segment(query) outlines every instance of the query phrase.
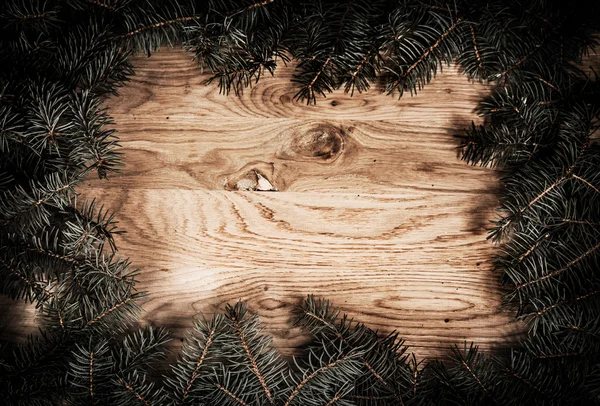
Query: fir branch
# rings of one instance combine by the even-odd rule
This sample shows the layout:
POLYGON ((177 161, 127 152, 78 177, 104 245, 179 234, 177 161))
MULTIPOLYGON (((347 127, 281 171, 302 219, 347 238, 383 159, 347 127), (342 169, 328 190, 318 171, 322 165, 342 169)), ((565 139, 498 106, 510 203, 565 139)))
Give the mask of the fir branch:
POLYGON ((346 361, 354 358, 356 354, 347 354, 342 357, 322 366, 314 371, 310 374, 302 379, 292 390, 283 406, 290 406, 291 404, 298 395, 303 388, 305 386, 312 380, 316 378, 320 374, 325 372, 336 366, 345 362, 346 361))
POLYGON ((516 260, 519 264, 521 262, 528 257, 541 245, 550 237, 550 233, 545 233, 542 239, 540 239, 523 253, 523 254, 519 256, 516 260))
POLYGON ((22 288, 17 290, 18 293, 11 289, 8 293, 13 297, 22 296, 30 298, 31 301, 35 300, 41 302, 53 298, 54 294, 42 286, 42 281, 35 280, 31 278, 19 271, 7 261, 9 259, 0 256, 0 261, 1 269, 6 270, 23 284, 22 288), (32 296, 30 292, 35 293, 32 296))
POLYGON ((149 25, 140 27, 136 29, 120 35, 119 38, 126 39, 139 34, 147 31, 182 23, 194 21, 198 20, 202 18, 202 16, 185 16, 169 20, 159 22, 149 25))
POLYGON ((93 381, 93 375, 94 371, 93 367, 94 357, 94 352, 90 352, 89 360, 89 390, 90 398, 94 398, 93 381))
POLYGON ((506 75, 528 61, 530 57, 537 53, 540 48, 544 45, 544 42, 541 42, 541 43, 537 45, 527 54, 522 57, 514 63, 508 67, 502 72, 497 76, 499 77, 506 77, 506 75))
POLYGON ((255 3, 251 3, 250 5, 243 7, 237 9, 227 13, 228 16, 231 16, 242 13, 259 8, 264 7, 270 4, 275 2, 277 0, 263 0, 255 3))
MULTIPOLYGON (((439 46, 446 37, 462 22, 462 18, 458 18, 455 23, 451 26, 442 34, 438 40, 425 51, 407 70, 401 77, 402 80, 407 77, 419 64, 423 62, 428 55, 439 46)), ((393 85, 394 88, 398 84, 398 80, 393 85)))
POLYGON ((529 388, 533 389, 537 394, 541 395, 545 398, 547 398, 547 394, 543 392, 540 387, 513 369, 508 367, 503 367, 503 371, 507 373, 511 376, 515 378, 526 385, 529 388))
MULTIPOLYGON (((166 383, 173 395, 173 401, 179 404, 192 403, 200 400, 196 392, 203 393, 195 389, 202 388, 204 379, 202 375, 218 364, 217 357, 219 356, 225 332, 225 327, 224 318, 220 315, 216 315, 209 320, 202 319, 196 322, 193 330, 187 337, 182 351, 183 355, 176 364, 171 367, 172 371, 171 376, 167 376, 166 383)), ((227 385, 223 381, 222 385, 227 385)), ((212 381, 209 386, 213 385, 212 381)))
POLYGON ((372 367, 369 363, 365 361, 364 364, 375 378, 379 381, 386 386, 389 386, 389 383, 372 367))
POLYGON ((350 75, 352 80, 353 81, 359 73, 364 67, 367 60, 369 56, 369 54, 368 54, 364 56, 363 57, 360 61, 360 62, 356 68, 357 69, 354 69, 350 75))
POLYGON ((183 393, 182 399, 184 400, 187 398, 191 388, 198 376, 208 352, 212 345, 217 330, 213 328, 210 332, 206 340, 205 345, 193 371, 191 376, 187 383, 187 384, 183 393))
POLYGON ((546 354, 536 355, 535 358, 538 359, 544 360, 562 358, 576 357, 581 355, 580 353, 576 352, 569 352, 567 353, 550 354, 546 354))
POLYGON ((33 252, 41 255, 67 263, 73 266, 81 263, 81 261, 77 259, 67 255, 63 255, 52 252, 35 247, 27 247, 27 251, 33 252))
POLYGON ((600 247, 600 242, 594 246, 590 248, 586 251, 570 261, 562 267, 556 270, 532 280, 516 285, 515 288, 517 291, 530 286, 541 282, 559 275, 566 271, 584 259, 588 256, 596 252, 600 247))
POLYGON ((113 305, 108 309, 99 314, 85 324, 85 327, 89 327, 100 321, 119 309, 121 307, 126 305, 135 299, 132 295, 118 302, 113 305))
POLYGON ((105 3, 100 0, 88 0, 89 3, 104 9, 108 10, 112 12, 116 12, 118 10, 114 7, 110 6, 110 5, 105 3))
POLYGON ((586 185, 597 193, 600 194, 600 189, 599 189, 595 186, 585 179, 573 173, 572 175, 571 175, 573 179, 576 179, 580 181, 586 185))
POLYGON ((137 398, 137 400, 146 406, 151 406, 151 403, 140 393, 134 388, 132 384, 121 377, 117 378, 121 384, 130 392, 137 398))
POLYGON ((48 17, 48 13, 36 13, 38 14, 28 15, 24 15, 20 17, 21 19, 26 21, 28 20, 41 19, 46 17, 47 15, 48 17))
POLYGON ((345 84, 344 91, 352 96, 354 95, 354 91, 356 90, 360 93, 369 88, 369 81, 375 81, 377 72, 379 68, 377 62, 373 61, 380 57, 379 50, 374 47, 372 47, 370 51, 363 56, 355 67, 349 71, 345 79, 345 84))
POLYGON ((45 178, 42 182, 30 182, 28 188, 19 185, 12 191, 4 192, 2 201, 0 199, 0 224, 8 229, 19 229, 38 230, 44 226, 49 224, 51 214, 50 210, 57 209, 62 209, 67 206, 70 197, 74 192, 74 187, 79 181, 78 176, 72 177, 67 174, 56 173, 52 173, 45 178))
MULTIPOLYGON (((348 352, 359 350, 364 347, 375 353, 374 348, 380 346, 379 340, 375 332, 365 329, 363 325, 359 324, 352 326, 352 320, 348 321, 346 315, 343 316, 339 326, 336 325, 336 320, 340 312, 331 308, 328 300, 316 299, 310 294, 305 301, 304 306, 298 309, 298 315, 296 323, 301 325, 303 329, 308 330, 317 337, 321 338, 322 330, 326 330, 330 332, 346 346, 348 352), (312 324, 313 320, 317 324, 312 324), (307 321, 305 317, 309 318, 307 321)), ((394 395, 400 399, 397 389, 390 384, 364 357, 360 360, 372 376, 390 390, 394 395)), ((400 349, 393 342, 390 348, 385 348, 382 352, 390 349, 394 352, 400 349)), ((388 338, 395 340, 395 336, 392 333, 388 338)), ((399 354, 394 354, 394 357, 399 358, 399 354)), ((330 339, 325 334, 323 338, 330 339)))
POLYGON ((482 382, 479 376, 474 372, 472 368, 469 364, 461 351, 455 349, 454 354, 457 356, 460 363, 467 371, 484 393, 492 400, 494 404, 499 404, 494 397, 492 397, 490 392, 482 382))
POLYGON ((582 220, 567 218, 562 218, 558 220, 558 222, 584 225, 593 226, 600 226, 600 223, 596 222, 593 222, 589 220, 582 220))
POLYGON ((348 391, 347 388, 344 388, 340 390, 324 405, 327 406, 331 406, 335 404, 341 399, 345 396, 346 396, 348 391))
POLYGON ((569 304, 578 302, 600 294, 600 290, 594 290, 596 291, 586 293, 586 294, 575 297, 570 299, 562 300, 558 302, 546 306, 541 309, 534 314, 534 318, 538 318, 542 316, 547 312, 555 309, 569 304))
POLYGON ((230 398, 237 402, 239 404, 243 406, 247 406, 249 405, 233 393, 223 386, 217 383, 215 383, 215 385, 218 389, 224 393, 230 398))
POLYGON ((600 334, 587 330, 579 326, 574 325, 569 323, 566 327, 569 329, 574 331, 578 333, 585 334, 589 335, 599 340, 600 340, 600 334))
MULTIPOLYGON (((531 198, 517 210, 509 216, 503 219, 502 220, 499 227, 492 232, 488 238, 498 236, 502 236, 513 222, 517 220, 537 203, 567 181, 575 176, 574 172, 579 160, 585 152, 585 147, 583 147, 573 162, 568 168, 565 173, 556 178, 549 186, 544 185, 544 189, 540 191, 536 195, 531 198)), ((590 184, 587 181, 583 183, 590 184)))
POLYGON ((308 92, 313 93, 313 87, 318 79, 322 75, 324 70, 331 61, 331 57, 330 56, 325 59, 325 60, 310 82, 309 83, 307 87, 308 92))
POLYGON ((538 77, 537 80, 559 93, 561 93, 560 89, 551 83, 545 80, 541 77, 538 77))
POLYGON ((230 319, 233 323, 234 329, 237 336, 243 349, 246 354, 251 366, 252 371, 256 376, 270 403, 273 403, 273 396, 268 386, 265 378, 259 367, 256 359, 247 342, 245 338, 244 332, 237 317, 237 312, 232 312, 230 319))
POLYGON ((475 54, 478 64, 479 70, 480 68, 483 72, 483 78, 485 79, 487 75, 483 66, 483 65, 478 47, 474 28, 473 29, 473 24, 469 24, 469 28, 471 33, 471 37, 475 54))

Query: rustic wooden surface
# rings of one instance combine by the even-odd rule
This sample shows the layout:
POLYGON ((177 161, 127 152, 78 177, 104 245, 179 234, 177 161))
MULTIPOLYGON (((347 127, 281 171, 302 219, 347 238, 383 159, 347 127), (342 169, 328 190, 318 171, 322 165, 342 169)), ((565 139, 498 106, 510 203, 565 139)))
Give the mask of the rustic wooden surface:
MULTIPOLYGON (((352 97, 338 91, 310 107, 295 101, 290 68, 279 68, 275 78, 266 78, 240 97, 220 95, 216 85, 203 86, 205 78, 180 50, 165 50, 149 58, 135 58, 136 75, 119 96, 106 102, 119 128, 126 165, 122 173, 108 181, 89 180, 78 190, 88 198, 96 197, 118 216, 120 227, 128 232, 116 239, 121 253, 141 269, 139 289, 148 291, 151 297, 144 305, 143 323, 167 325, 179 339, 202 312, 209 314, 238 299, 247 300, 251 309, 258 312, 279 348, 287 355, 307 339, 290 322, 290 309, 310 293, 327 298, 354 317, 385 333, 396 328, 419 357, 439 357, 451 344, 474 341, 487 350, 513 345, 522 329, 510 312, 500 309, 499 273, 492 271, 493 244, 485 239, 488 221, 494 218, 500 184, 495 171, 472 167, 459 160, 456 137, 476 116, 473 109, 489 88, 468 82, 454 67, 447 69, 415 97, 393 98, 374 90, 352 97)), ((31 327, 32 316, 11 320, 16 330, 31 327)))

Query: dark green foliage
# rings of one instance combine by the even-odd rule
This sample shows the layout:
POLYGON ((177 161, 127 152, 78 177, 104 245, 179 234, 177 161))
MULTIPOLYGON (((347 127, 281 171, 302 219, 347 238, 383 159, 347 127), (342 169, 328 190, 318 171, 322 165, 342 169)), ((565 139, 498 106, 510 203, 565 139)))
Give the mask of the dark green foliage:
MULTIPOLYGON (((215 381, 216 373, 221 373, 219 356, 222 350, 222 343, 226 329, 225 319, 220 315, 215 315, 212 319, 196 321, 193 331, 189 333, 184 344, 181 357, 171 368, 171 374, 165 378, 165 383, 168 389, 172 402, 178 404, 197 404, 208 398, 216 396, 223 396, 217 384, 218 383, 224 388, 230 387, 228 379, 222 377, 220 382, 215 381)), ((230 389, 237 392, 236 388, 230 389)))
POLYGON ((142 404, 160 404, 165 402, 166 398, 165 392, 148 379, 148 371, 159 362, 164 360, 164 346, 170 339, 169 335, 164 329, 155 330, 148 328, 129 335, 119 342, 110 342, 106 339, 101 339, 96 343, 91 336, 87 345, 75 344, 75 349, 71 355, 69 363, 68 377, 70 384, 68 391, 70 403, 83 405, 96 404, 102 405, 109 404, 121 405, 142 404))
POLYGON ((283 378, 286 374, 287 366, 276 351, 271 346, 271 338, 265 334, 257 316, 248 312, 245 304, 240 302, 233 306, 227 305, 225 311, 225 322, 226 330, 221 343, 221 353, 224 358, 227 375, 231 375, 233 379, 241 378, 244 383, 242 392, 235 391, 231 388, 227 389, 239 398, 250 404, 279 404, 281 399, 284 386, 283 378))
POLYGON ((304 306, 299 310, 297 322, 303 330, 310 332, 317 342, 329 345, 333 345, 344 354, 359 354, 360 367, 355 378, 355 388, 348 388, 358 404, 377 404, 374 399, 382 398, 384 404, 394 400, 399 402, 403 394, 408 393, 415 384, 412 370, 408 364, 407 348, 403 345, 403 341, 398 338, 398 334, 394 332, 384 337, 380 337, 377 333, 364 325, 348 319, 346 315, 339 317, 339 310, 332 308, 329 302, 309 296, 306 300, 304 306))
POLYGON ((186 26, 183 44, 188 51, 194 54, 193 59, 197 61, 201 71, 207 70, 214 75, 207 81, 218 80, 221 91, 227 94, 232 91, 237 95, 243 92, 243 89, 258 81, 264 73, 274 74, 278 58, 285 62, 289 60, 284 42, 284 34, 287 30, 291 16, 287 2, 268 0, 255 2, 226 0, 209 0, 205 15, 197 23, 186 26))
POLYGON ((448 8, 427 7, 424 3, 409 1, 403 1, 392 13, 389 18, 389 22, 384 32, 385 40, 382 47, 388 57, 384 65, 384 70, 390 75, 385 87, 388 93, 398 91, 401 97, 404 91, 408 91, 413 95, 431 80, 444 64, 448 65, 459 52, 460 47, 457 34, 462 28, 463 18, 456 15, 448 8))
POLYGON ((316 103, 316 95, 324 95, 343 85, 347 91, 360 92, 369 88, 369 82, 374 80, 379 63, 378 26, 383 15, 383 8, 380 1, 357 0, 345 2, 300 2, 300 22, 295 28, 295 35, 291 36, 290 45, 294 56, 299 62, 292 80, 298 84, 299 89, 295 96, 298 99, 316 103))
POLYGON ((0 348, 0 397, 8 405, 183 405, 447 405, 599 404, 600 400, 600 150, 597 141, 600 92, 598 77, 589 77, 580 66, 582 56, 597 43, 598 2, 493 0, 487 2, 282 0, 6 0, 0 16, 0 293, 36 304, 41 332, 20 346, 7 343, 0 348), (296 324, 313 338, 291 362, 286 362, 273 347, 258 318, 241 303, 226 306, 224 314, 198 321, 169 372, 163 372, 169 335, 164 329, 137 328, 143 292, 138 292, 129 260, 118 257, 114 238, 119 232, 113 215, 95 202, 77 201, 76 186, 84 176, 110 177, 122 164, 112 120, 100 105, 104 96, 117 93, 134 72, 128 58, 136 53, 153 54, 163 45, 181 45, 226 93, 239 94, 292 56, 298 61, 293 77, 297 99, 311 103, 341 87, 352 94, 377 87, 391 93, 418 92, 446 65, 455 61, 469 79, 491 84, 492 92, 478 106, 483 125, 474 125, 462 136, 465 162, 502 169, 506 175, 499 214, 489 233, 500 245, 496 263, 506 285, 505 305, 515 308, 528 329, 519 346, 502 355, 486 356, 474 345, 453 348, 445 360, 423 363, 410 354, 397 333, 381 334, 335 310, 327 301, 309 296, 295 314, 296 324))

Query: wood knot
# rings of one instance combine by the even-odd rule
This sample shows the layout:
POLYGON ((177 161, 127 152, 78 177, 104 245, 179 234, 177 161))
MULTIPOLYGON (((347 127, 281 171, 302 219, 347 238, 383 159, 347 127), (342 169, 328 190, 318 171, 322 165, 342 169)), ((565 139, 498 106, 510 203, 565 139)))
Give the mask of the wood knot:
POLYGON ((255 169, 252 170, 239 174, 225 184, 225 190, 251 191, 279 191, 271 182, 266 175, 255 169))
POLYGON ((311 160, 316 159, 326 161, 333 161, 344 152, 345 144, 343 131, 334 125, 323 123, 317 125, 302 126, 294 130, 290 137, 289 134, 285 136, 284 142, 277 154, 278 158, 297 160, 311 160))
POLYGON ((343 140, 338 131, 331 131, 331 129, 318 129, 318 130, 307 134, 300 140, 299 149, 303 152, 305 156, 310 156, 310 155, 324 159, 328 159, 338 154, 343 149, 343 140))

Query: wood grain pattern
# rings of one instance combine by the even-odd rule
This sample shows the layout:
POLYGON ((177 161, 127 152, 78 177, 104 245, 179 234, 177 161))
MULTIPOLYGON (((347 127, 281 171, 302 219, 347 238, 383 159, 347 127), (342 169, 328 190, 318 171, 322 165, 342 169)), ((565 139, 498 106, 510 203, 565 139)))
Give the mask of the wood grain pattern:
POLYGON ((511 312, 500 309, 499 274, 492 271, 493 244, 485 239, 488 221, 494 217, 500 185, 496 171, 472 167, 459 160, 455 137, 475 118, 474 107, 489 88, 471 83, 453 67, 446 70, 418 95, 398 100, 374 90, 352 97, 338 91, 310 107, 293 100, 292 69, 283 67, 239 97, 220 95, 216 85, 203 86, 205 78, 180 50, 166 50, 149 58, 135 58, 136 75, 119 96, 106 102, 118 126, 127 167, 110 181, 88 180, 79 190, 86 198, 96 197, 118 215, 120 227, 128 232, 116 239, 121 253, 141 269, 140 288, 151 294, 141 322, 167 325, 179 339, 202 311, 208 315, 228 302, 247 300, 251 309, 258 312, 279 348, 287 355, 307 339, 290 322, 290 309, 310 293, 326 297, 352 316, 386 333, 396 328, 419 357, 435 358, 446 352, 450 344, 474 341, 486 349, 512 345, 522 330, 511 312))

